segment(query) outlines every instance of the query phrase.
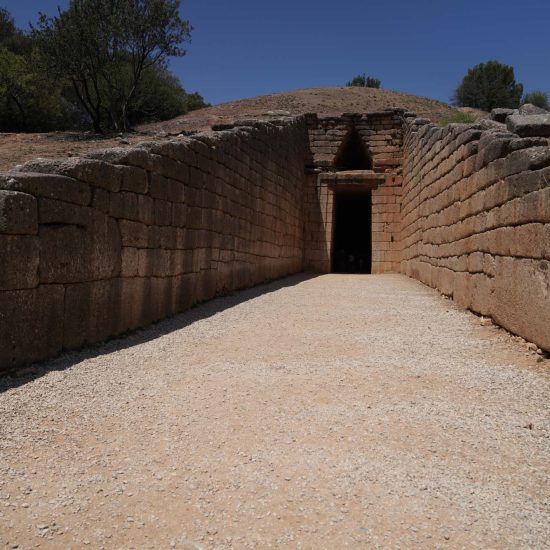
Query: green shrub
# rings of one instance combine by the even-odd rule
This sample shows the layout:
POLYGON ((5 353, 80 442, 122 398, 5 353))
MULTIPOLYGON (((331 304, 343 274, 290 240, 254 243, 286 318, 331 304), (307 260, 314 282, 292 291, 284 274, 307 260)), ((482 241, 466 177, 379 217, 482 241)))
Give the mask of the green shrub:
POLYGON ((476 116, 471 113, 457 111, 457 112, 452 115, 441 120, 439 123, 440 126, 446 126, 453 123, 460 123, 469 124, 477 122, 476 116))
POLYGON ((524 104, 529 103, 538 107, 546 110, 550 110, 549 100, 548 93, 538 90, 536 90, 525 95, 522 103, 524 104))

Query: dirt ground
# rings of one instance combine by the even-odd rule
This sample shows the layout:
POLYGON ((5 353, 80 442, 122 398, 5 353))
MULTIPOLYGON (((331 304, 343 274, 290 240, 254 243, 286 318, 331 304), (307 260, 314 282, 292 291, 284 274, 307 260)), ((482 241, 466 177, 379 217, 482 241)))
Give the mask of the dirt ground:
POLYGON ((17 165, 38 157, 47 158, 65 158, 69 156, 79 156, 100 148, 130 146, 143 141, 154 139, 165 139, 183 132, 194 132, 208 130, 213 124, 232 123, 237 120, 270 117, 266 114, 272 111, 283 111, 294 115, 315 112, 322 116, 338 116, 345 112, 370 112, 392 107, 406 108, 434 121, 447 117, 456 111, 446 104, 433 100, 392 91, 367 88, 333 87, 300 90, 264 96, 227 103, 192 112, 187 115, 168 121, 144 125, 137 128, 136 132, 117 136, 99 136, 88 133, 64 132, 25 134, 0 133, 0 171, 8 171, 17 165))
POLYGON ((550 537, 550 419, 548 414, 550 363, 529 350, 524 342, 460 309, 434 291, 401 275, 359 276, 331 275, 314 277, 298 276, 212 301, 126 338, 62 357, 0 381, 0 548, 175 548, 188 549, 271 548, 510 548, 548 548, 550 537))

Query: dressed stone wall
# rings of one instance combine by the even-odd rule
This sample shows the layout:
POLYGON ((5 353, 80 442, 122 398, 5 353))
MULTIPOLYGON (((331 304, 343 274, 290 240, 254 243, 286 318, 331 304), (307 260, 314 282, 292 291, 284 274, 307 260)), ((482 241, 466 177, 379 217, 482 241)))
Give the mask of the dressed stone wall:
POLYGON ((303 270, 303 196, 307 137, 303 119, 289 119, 273 124, 266 123, 166 142, 143 144, 136 148, 108 150, 82 158, 61 162, 36 160, 0 178, 0 370, 51 357, 63 350, 97 342, 146 325, 215 296, 303 270))
POLYGON ((495 322, 550 351, 550 148, 547 140, 541 137, 522 138, 506 130, 506 126, 488 122, 480 126, 452 125, 441 128, 422 121, 410 119, 405 122, 402 211, 402 272, 452 297, 461 305, 483 315, 492 317, 495 322))
POLYGON ((0 371, 49 358, 62 351, 101 341, 167 317, 217 295, 304 270, 327 272, 331 270, 334 206, 338 193, 368 193, 372 203, 372 273, 402 272, 453 297, 460 304, 492 319, 550 352, 550 120, 540 138, 540 122, 508 113, 509 128, 493 120, 474 125, 435 126, 399 108, 381 112, 320 119, 315 115, 218 127, 219 131, 94 153, 82 158, 55 162, 38 159, 0 177, 0 371), (352 138, 360 143, 363 159, 347 171, 341 159, 352 138))

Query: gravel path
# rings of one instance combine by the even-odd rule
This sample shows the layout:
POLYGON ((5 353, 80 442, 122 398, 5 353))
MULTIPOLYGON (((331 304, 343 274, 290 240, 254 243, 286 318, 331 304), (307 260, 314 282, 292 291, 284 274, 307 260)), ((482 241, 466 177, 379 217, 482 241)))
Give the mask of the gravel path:
POLYGON ((13 548, 346 548, 550 548, 550 421, 549 417, 550 361, 538 362, 523 342, 461 310, 430 289, 399 275, 363 276, 330 275, 310 278, 301 275, 214 301, 124 339, 72 354, 0 381, 0 544, 13 548))

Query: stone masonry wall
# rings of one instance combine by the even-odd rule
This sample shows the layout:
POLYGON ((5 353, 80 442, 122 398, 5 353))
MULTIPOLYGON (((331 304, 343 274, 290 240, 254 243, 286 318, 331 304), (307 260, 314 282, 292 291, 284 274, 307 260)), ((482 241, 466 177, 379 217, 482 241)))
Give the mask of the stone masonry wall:
POLYGON ((55 356, 59 352, 100 341, 149 324, 214 296, 303 270, 303 195, 307 140, 304 119, 289 119, 271 124, 264 123, 193 137, 100 152, 86 158, 59 162, 38 160, 0 178, 0 370, 55 356))
POLYGON ((451 296, 461 305, 483 315, 492 317, 496 323, 550 351, 550 148, 545 138, 522 138, 506 130, 506 126, 488 122, 479 126, 453 125, 442 128, 409 118, 405 124, 402 211, 402 272, 451 296))
POLYGON ((262 122, 245 122, 213 132, 95 153, 82 158, 63 161, 35 160, 8 174, 0 174, 0 371, 55 356, 59 352, 98 342, 173 315, 211 297, 304 270, 329 272, 331 268, 334 199, 337 192, 370 192, 372 199, 372 273, 400 271, 453 297, 459 303, 550 351, 550 148, 546 137, 521 137, 497 122, 437 127, 400 109, 381 112, 319 120, 315 115, 262 122), (352 130, 367 149, 372 170, 339 171, 337 160, 352 130))
POLYGON ((352 114, 320 119, 308 117, 309 141, 312 158, 311 166, 312 170, 306 189, 306 206, 307 216, 306 239, 306 267, 314 271, 328 273, 331 269, 334 194, 338 190, 330 187, 315 172, 315 170, 336 170, 337 157, 345 143, 345 138, 355 128, 372 160, 372 170, 376 173, 385 174, 385 180, 383 184, 371 190, 372 204, 372 273, 396 272, 400 270, 401 244, 399 236, 401 216, 400 216, 402 148, 402 123, 404 110, 390 109, 386 111, 369 113, 364 115, 352 114))

